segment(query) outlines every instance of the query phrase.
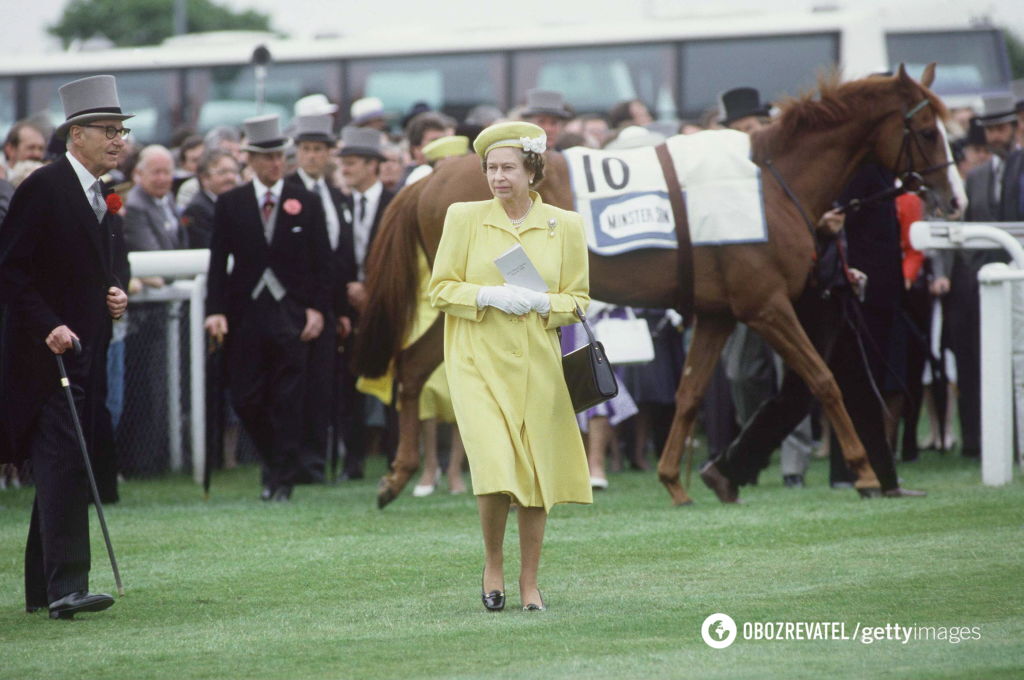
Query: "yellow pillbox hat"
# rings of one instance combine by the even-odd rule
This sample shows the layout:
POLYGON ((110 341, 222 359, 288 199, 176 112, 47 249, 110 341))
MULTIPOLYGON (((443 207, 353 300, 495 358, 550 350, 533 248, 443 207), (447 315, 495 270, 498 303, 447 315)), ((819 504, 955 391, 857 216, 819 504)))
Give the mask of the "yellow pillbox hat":
POLYGON ((517 121, 495 123, 483 130, 476 138, 473 145, 476 152, 481 158, 486 158, 487 153, 495 148, 508 147, 514 147, 521 148, 525 151, 531 151, 542 154, 546 148, 547 140, 543 129, 532 123, 517 121))
POLYGON ((422 152, 427 162, 435 162, 448 157, 466 155, 469 150, 469 141, 468 137, 459 135, 440 137, 422 147, 422 152))

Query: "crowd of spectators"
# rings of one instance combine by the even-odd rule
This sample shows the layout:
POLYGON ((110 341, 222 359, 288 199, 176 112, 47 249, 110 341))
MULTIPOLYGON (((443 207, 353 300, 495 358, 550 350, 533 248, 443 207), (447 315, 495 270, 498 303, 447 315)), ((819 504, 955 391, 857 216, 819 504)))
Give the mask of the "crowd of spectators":
MULTIPOLYGON (((359 273, 344 295, 356 311, 364 301, 365 260, 373 230, 391 196, 428 173, 431 160, 423 152, 436 140, 460 135, 472 140, 483 127, 503 119, 524 119, 543 127, 552 147, 622 148, 660 142, 670 135, 728 126, 750 133, 772 121, 772 105, 760 102, 738 118, 728 115, 729 96, 740 96, 739 88, 723 95, 722 106, 697 120, 657 121, 641 99, 620 102, 606 112, 575 112, 560 93, 533 89, 513 111, 503 112, 483 102, 460 121, 419 102, 402 119, 387 116, 382 101, 371 96, 354 102, 347 112, 316 93, 295 102, 296 117, 329 115, 332 129, 359 130, 364 136, 342 133, 340 143, 330 142, 318 172, 332 192, 337 192, 341 228, 353 230, 359 273), (360 139, 374 151, 346 152, 346 140, 360 139), (354 225, 366 221, 365 235, 354 225)), ((889 349, 889 365, 901 367, 898 377, 882 386, 892 415, 888 433, 894 455, 911 462, 922 448, 949 450, 958 446, 965 457, 979 455, 977 365, 977 269, 998 255, 963 253, 948 257, 914 252, 907 242, 907 226, 920 209, 911 202, 900 206, 904 295, 890 322, 894 327, 905 326, 889 349), (928 418, 927 436, 917 441, 917 417, 922 407, 928 418), (959 399, 960 427, 954 426, 952 405, 959 399), (935 371, 934 354, 943 360, 944 371, 935 371), (907 422, 900 438, 897 418, 907 422)), ((103 179, 124 196, 125 238, 131 251, 209 248, 217 197, 253 177, 240 126, 178 130, 166 145, 130 143, 118 169, 103 179)), ((648 321, 658 354, 650 365, 629 367, 620 372, 623 394, 613 405, 580 415, 580 425, 587 433, 593 487, 608 488, 608 474, 628 465, 647 470, 665 440, 672 414, 673 389, 682 368, 686 337, 678 316, 665 310, 634 310, 648 321)), ((966 178, 972 208, 967 219, 1020 220, 1024 214, 1024 99, 990 98, 982 106, 953 108, 948 127, 959 172, 966 178)), ((781 369, 766 346, 737 348, 752 340, 738 338, 727 347, 725 369, 756 369, 754 378, 742 370, 720 371, 709 393, 702 420, 711 455, 720 452, 750 417, 752 408, 779 388, 781 369)), ((0 221, 16 184, 55 155, 46 148, 52 131, 40 117, 20 121, 7 131, 0 168, 0 221)), ((347 478, 362 477, 362 454, 389 453, 395 444, 395 416, 377 402, 356 409, 368 430, 358 460, 343 468, 347 478)), ((798 451, 784 469, 786 486, 801 487, 812 449, 828 454, 828 426, 814 418, 801 425, 798 451)), ((160 403, 152 394, 129 393, 133 389, 149 392, 161 385, 120 375, 111 386, 111 399, 122 405, 134 399, 160 403)), ((166 322, 130 306, 125 328, 115 335, 114 345, 141 331, 139 325, 166 322)), ((147 457, 164 461, 128 467, 144 473, 166 469, 166 450, 120 451, 121 460, 147 457)), ((438 484, 440 463, 434 455, 418 484, 429 492, 438 484)), ((168 280, 131 279, 130 295, 165 286, 168 280)), ((287 153, 285 175, 296 175, 303 166, 296 144, 287 153)), ((112 362, 123 371, 151 371, 132 359, 131 343, 126 356, 112 362)), ((132 409, 114 409, 120 428, 140 427, 130 419, 132 409)), ((324 479, 324 460, 311 468, 307 481, 324 479)), ((459 470, 449 470, 453 492, 463 490, 459 470)), ((146 427, 158 416, 149 409, 137 410, 146 427)), ((18 482, 15 470, 5 470, 0 485, 18 482)), ((457 440, 457 433, 442 429, 442 440, 457 440)))

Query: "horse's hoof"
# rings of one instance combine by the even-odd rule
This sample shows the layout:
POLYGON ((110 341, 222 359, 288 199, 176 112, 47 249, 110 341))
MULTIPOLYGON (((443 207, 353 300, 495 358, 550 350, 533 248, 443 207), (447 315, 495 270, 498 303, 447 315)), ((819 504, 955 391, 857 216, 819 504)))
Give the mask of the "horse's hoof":
POLYGON ((674 507, 683 507, 690 506, 694 505, 694 501, 690 498, 686 498, 683 502, 674 502, 674 507))
POLYGON ((702 480, 709 489, 711 489, 722 503, 733 504, 739 502, 738 491, 737 487, 726 477, 722 474, 713 461, 708 461, 701 469, 699 474, 702 480))
POLYGON ((878 498, 882 497, 882 490, 878 487, 870 487, 866 488, 858 488, 857 490, 861 498, 865 499, 869 499, 878 498))
POLYGON ((377 504, 378 509, 382 509, 392 502, 398 497, 398 493, 393 490, 386 477, 380 480, 378 484, 377 504))

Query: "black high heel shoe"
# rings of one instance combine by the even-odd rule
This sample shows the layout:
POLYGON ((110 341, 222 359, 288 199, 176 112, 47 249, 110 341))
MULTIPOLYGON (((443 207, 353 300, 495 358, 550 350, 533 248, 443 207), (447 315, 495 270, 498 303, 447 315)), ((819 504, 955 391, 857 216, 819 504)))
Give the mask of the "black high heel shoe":
POLYGON ((540 604, 532 603, 528 603, 523 606, 522 610, 525 612, 546 611, 546 607, 543 601, 543 597, 539 590, 537 591, 541 601, 540 604))
POLYGON ((503 590, 494 590, 487 592, 483 585, 483 576, 482 579, 482 585, 481 596, 484 607, 489 611, 502 611, 505 606, 505 594, 503 590))

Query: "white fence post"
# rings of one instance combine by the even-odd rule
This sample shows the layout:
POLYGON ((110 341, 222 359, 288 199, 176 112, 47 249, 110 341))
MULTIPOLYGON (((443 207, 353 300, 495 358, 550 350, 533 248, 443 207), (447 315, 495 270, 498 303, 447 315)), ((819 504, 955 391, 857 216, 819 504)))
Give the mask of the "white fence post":
POLYGON ((980 300, 981 342, 980 348, 981 368, 981 409, 983 413, 981 439, 981 470, 983 483, 990 486, 1001 486, 1012 481, 1013 445, 1013 429, 1012 342, 1011 281, 1005 280, 1010 268, 1004 263, 991 263, 983 266, 978 275, 980 300))
POLYGON ((166 363, 168 414, 168 437, 170 469, 179 473, 183 466, 182 436, 181 383, 181 362, 180 331, 181 301, 172 301, 167 306, 166 343, 167 350, 166 363))
POLYGON ((193 478, 197 484, 202 484, 207 456, 206 448, 205 359, 205 333, 203 324, 205 313, 206 274, 200 274, 195 278, 190 301, 190 386, 192 398, 191 403, 191 431, 193 478))

